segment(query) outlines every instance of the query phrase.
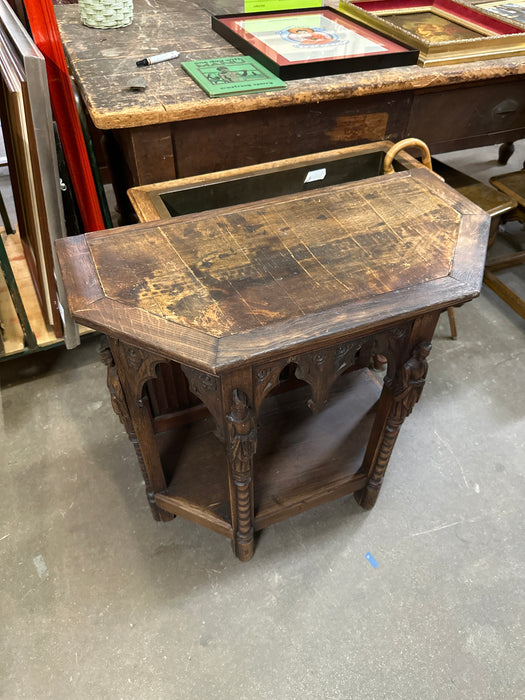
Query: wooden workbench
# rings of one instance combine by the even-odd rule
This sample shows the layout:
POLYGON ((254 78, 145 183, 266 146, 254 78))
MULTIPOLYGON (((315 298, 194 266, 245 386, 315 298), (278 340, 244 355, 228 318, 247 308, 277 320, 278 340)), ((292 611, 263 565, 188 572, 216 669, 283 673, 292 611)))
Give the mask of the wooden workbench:
MULTIPOLYGON (((66 56, 94 126, 105 134, 121 210, 126 204, 125 190, 129 187, 361 143, 412 136, 425 140, 433 153, 511 141, 525 137, 525 56, 428 68, 413 66, 290 81, 286 89, 273 92, 210 99, 181 69, 180 61, 232 55, 238 52, 211 29, 210 14, 196 3, 178 0, 135 0, 134 24, 120 30, 91 30, 80 23, 78 5, 68 5, 55 7, 66 56), (180 59, 140 69, 135 66, 136 59, 175 48, 181 51, 180 59), (132 92, 126 87, 131 76, 144 76, 148 83, 145 92, 132 92)), ((208 6, 215 12, 241 11, 242 3, 216 1, 208 6)))

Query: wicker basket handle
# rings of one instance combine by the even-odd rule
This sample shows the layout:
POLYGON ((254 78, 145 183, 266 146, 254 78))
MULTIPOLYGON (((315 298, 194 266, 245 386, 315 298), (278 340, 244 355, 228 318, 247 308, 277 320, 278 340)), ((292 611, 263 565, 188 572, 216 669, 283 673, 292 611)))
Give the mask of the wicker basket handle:
POLYGON ((398 142, 391 147, 386 154, 383 165, 384 174, 389 174, 395 172, 392 164, 395 157, 401 150, 411 147, 419 147, 422 152, 422 162, 425 167, 432 171, 432 166, 430 152, 427 145, 421 140, 414 138, 407 138, 398 142))

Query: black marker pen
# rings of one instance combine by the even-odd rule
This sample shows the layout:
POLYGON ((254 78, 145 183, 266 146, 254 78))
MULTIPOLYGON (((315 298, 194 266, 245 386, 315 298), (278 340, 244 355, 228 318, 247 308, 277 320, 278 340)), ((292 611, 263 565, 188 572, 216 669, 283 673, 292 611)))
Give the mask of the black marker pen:
POLYGON ((136 62, 136 65, 140 67, 142 66, 146 66, 173 59, 178 58, 179 54, 178 50, 152 56, 142 59, 136 62))

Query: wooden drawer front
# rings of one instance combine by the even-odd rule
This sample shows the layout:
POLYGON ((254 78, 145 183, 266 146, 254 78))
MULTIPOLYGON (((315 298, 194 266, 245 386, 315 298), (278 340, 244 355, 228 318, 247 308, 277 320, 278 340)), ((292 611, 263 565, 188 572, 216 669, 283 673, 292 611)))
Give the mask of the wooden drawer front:
POLYGON ((525 79, 489 85, 469 87, 458 87, 445 92, 431 92, 415 95, 409 121, 408 134, 423 139, 434 151, 446 144, 455 144, 465 147, 471 142, 479 143, 479 137, 489 137, 489 143, 500 140, 494 135, 501 134, 501 141, 505 139, 505 134, 515 137, 520 130, 525 130, 525 79))
POLYGON ((339 147, 362 144, 386 139, 395 141, 404 137, 407 117, 411 97, 403 95, 368 97, 242 113, 177 123, 173 125, 177 176, 182 177, 323 151, 339 147))

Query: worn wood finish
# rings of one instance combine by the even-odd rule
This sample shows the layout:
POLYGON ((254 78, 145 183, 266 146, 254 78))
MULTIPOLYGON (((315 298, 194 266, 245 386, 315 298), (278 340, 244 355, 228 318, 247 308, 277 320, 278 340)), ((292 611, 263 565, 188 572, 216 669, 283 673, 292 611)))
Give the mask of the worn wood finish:
POLYGON ((95 125, 101 129, 117 129, 187 120, 301 104, 315 104, 380 94, 384 95, 438 87, 461 86, 522 76, 525 72, 525 59, 520 57, 425 68, 413 66, 357 73, 332 76, 290 81, 286 90, 250 95, 238 95, 210 100, 202 91, 180 68, 180 60, 191 60, 237 53, 233 47, 211 30, 209 13, 192 3, 179 0, 165 0, 154 8, 145 0, 134 0, 134 23, 122 30, 107 32, 84 27, 79 20, 79 9, 71 5, 55 8, 64 48, 95 125), (185 41, 178 46, 182 57, 176 62, 168 62, 145 70, 135 67, 136 56, 173 49, 173 37, 183 37, 185 41), (129 94, 125 89, 128 79, 134 75, 147 77, 147 91, 129 94))
POLYGON ((176 148, 175 152, 177 176, 183 177, 282 158, 297 156, 320 151, 388 139, 395 141, 404 137, 406 128, 406 115, 410 107, 409 97, 403 93, 387 96, 365 96, 307 105, 301 104, 222 115, 196 120, 186 120, 175 123, 172 128, 173 138, 176 148))
POLYGON ((490 182, 501 191, 517 201, 521 208, 525 208, 525 169, 523 170, 517 171, 497 176, 491 178, 490 182))
POLYGON ((136 446, 154 516, 162 520, 179 514, 231 538, 235 555, 244 562, 253 557, 256 530, 325 501, 353 492, 363 507, 371 508, 376 501, 399 429, 421 395, 432 336, 440 311, 479 294, 490 218, 425 168, 417 168, 393 174, 152 223, 92 233, 56 244, 72 311, 76 319, 109 335, 112 355, 106 358, 112 402, 136 446), (179 362, 191 391, 210 411, 204 427, 180 426, 172 433, 157 434, 145 386, 165 362, 179 362), (388 368, 382 393, 364 370, 373 352, 385 356, 388 368), (320 427, 325 436, 315 450, 311 442, 320 427), (288 382, 298 388, 287 393, 277 393, 288 382), (332 439, 327 424, 334 427, 337 443, 324 444, 332 439), (299 452, 292 455, 291 446, 299 442, 299 452), (311 412, 313 423, 305 420, 305 411, 311 412), (297 416, 296 400, 303 405, 297 416), (190 448, 191 436, 199 443, 190 448))
POLYGON ((451 86, 446 90, 433 88, 415 93, 407 129, 409 134, 416 134, 426 142, 434 153, 444 152, 464 148, 471 148, 507 140, 516 140, 523 137, 525 110, 525 95, 523 78, 502 78, 500 80, 483 83, 451 86))
MULTIPOLYGON (((382 174, 385 154, 393 147, 393 142, 385 141, 328 151, 275 161, 224 171, 137 187, 129 191, 129 197, 140 221, 151 221, 168 217, 175 214, 174 208, 163 200, 167 196, 172 202, 174 197, 183 204, 184 212, 214 209, 225 204, 231 205, 267 198, 276 193, 280 194, 298 192, 382 174), (305 185, 308 172, 322 168, 327 173, 321 180, 305 185), (221 193, 217 193, 216 187, 222 188, 221 193)), ((206 413, 196 407, 184 375, 176 363, 160 367, 161 381, 148 382, 148 391, 154 413, 156 430, 161 430, 206 413)), ((401 150, 395 158, 395 169, 421 168, 422 164, 401 150)))

